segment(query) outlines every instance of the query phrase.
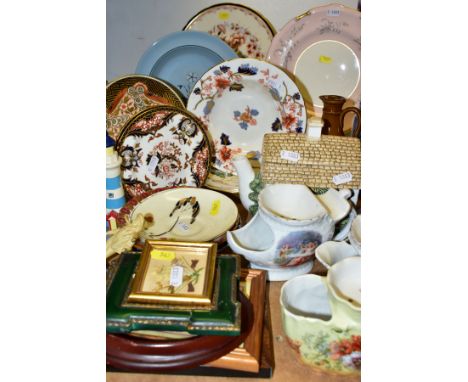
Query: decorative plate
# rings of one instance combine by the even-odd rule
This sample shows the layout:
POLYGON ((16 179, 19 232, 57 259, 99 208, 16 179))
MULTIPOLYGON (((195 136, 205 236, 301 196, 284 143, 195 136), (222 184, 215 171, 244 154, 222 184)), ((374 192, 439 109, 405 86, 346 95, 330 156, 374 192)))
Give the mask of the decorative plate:
POLYGON ((171 106, 154 106, 141 112, 128 121, 121 133, 116 144, 116 150, 122 158, 122 181, 124 189, 131 198, 150 190, 167 187, 178 186, 186 186, 201 187, 205 181, 208 174, 211 154, 211 149, 209 139, 201 123, 190 112, 171 106))
POLYGON ((114 80, 106 86, 106 128, 109 135, 112 139, 117 140, 119 134, 128 120, 143 110, 151 106, 169 104, 182 108, 184 108, 184 103, 179 95, 169 85, 158 79, 151 77, 140 75, 129 75, 114 80))
POLYGON ((234 226, 238 219, 238 209, 235 203, 228 197, 218 192, 206 189, 189 187, 177 187, 161 191, 155 191, 149 195, 132 199, 122 208, 117 219, 119 225, 124 224, 127 219, 133 220, 140 213, 144 215, 151 213, 154 219, 154 225, 148 228, 142 235, 142 240, 150 239, 155 240, 165 239, 181 241, 200 242, 212 241, 223 234, 234 226))
POLYGON ((294 74, 307 103, 313 103, 314 113, 321 116, 323 104, 318 97, 322 95, 339 95, 349 99, 345 106, 358 106, 360 97, 361 64, 360 66, 361 33, 360 29, 361 15, 357 10, 337 4, 332 4, 314 8, 290 21, 282 28, 274 38, 268 53, 268 60, 274 64, 282 67, 294 74))
POLYGON ((210 171, 208 175, 207 179, 204 185, 204 187, 214 190, 227 193, 236 194, 239 192, 239 182, 238 177, 230 174, 225 173, 215 168, 210 167, 210 171))
POLYGON ((237 52, 239 57, 248 57, 260 59, 265 59, 267 53, 276 32, 268 20, 254 10, 245 6, 237 4, 217 4, 204 9, 192 18, 183 29, 186 30, 194 30, 206 32, 221 39, 237 52))
POLYGON ((197 82, 188 99, 187 109, 191 111, 205 123, 214 139, 216 154, 215 167, 223 172, 230 174, 236 174, 231 160, 235 154, 245 154, 255 152, 258 158, 262 146, 263 134, 270 132, 294 132, 303 133, 306 126, 306 113, 302 96, 294 82, 280 69, 269 63, 254 59, 246 58, 238 58, 218 65, 211 69, 197 82))
POLYGON ((225 43, 219 39, 204 32, 192 31, 181 31, 167 35, 154 43, 143 55, 140 59, 135 72, 159 78, 169 83, 180 91, 184 97, 187 97, 194 85, 203 74, 209 69, 220 62, 237 57, 236 53, 225 43))

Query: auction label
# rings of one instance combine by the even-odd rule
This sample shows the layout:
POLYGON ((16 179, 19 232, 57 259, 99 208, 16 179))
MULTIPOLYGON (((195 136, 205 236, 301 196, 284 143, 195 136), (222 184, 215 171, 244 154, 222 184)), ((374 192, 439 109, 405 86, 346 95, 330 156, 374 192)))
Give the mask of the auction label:
POLYGON ((175 257, 175 252, 171 251, 156 250, 152 250, 151 253, 151 258, 153 259, 169 261, 173 260, 175 257))
POLYGON ((221 201, 218 199, 217 199, 213 201, 212 204, 210 212, 210 215, 215 216, 219 213, 221 201))
POLYGON ((343 184, 351 181, 352 179, 352 175, 350 172, 346 172, 344 173, 343 173, 333 176, 333 183, 335 183, 337 185, 343 184))
POLYGON ((177 287, 181 285, 183 280, 183 271, 184 271, 183 267, 177 266, 173 266, 171 269, 170 281, 170 285, 177 287))
POLYGON ((321 55, 319 58, 319 60, 321 63, 325 63, 328 64, 332 62, 332 58, 330 57, 321 55))
POLYGON ((300 153, 291 151, 283 150, 281 150, 280 154, 280 158, 283 159, 296 162, 300 159, 300 153))
POLYGON ((151 174, 152 173, 154 172, 156 167, 159 162, 159 161, 158 157, 153 155, 148 165, 148 170, 151 174))

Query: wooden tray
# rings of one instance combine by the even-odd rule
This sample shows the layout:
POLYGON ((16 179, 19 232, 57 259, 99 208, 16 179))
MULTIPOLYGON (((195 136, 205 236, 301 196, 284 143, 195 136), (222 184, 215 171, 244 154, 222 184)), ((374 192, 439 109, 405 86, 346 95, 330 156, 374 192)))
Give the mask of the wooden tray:
POLYGON ((107 345, 106 360, 107 365, 124 371, 135 372, 169 371, 189 368, 201 365, 214 360, 228 353, 240 345, 251 331, 253 323, 253 314, 252 305, 244 295, 239 292, 238 297, 241 304, 241 336, 201 336, 175 341, 170 340, 160 341, 154 341, 143 338, 132 337, 124 334, 106 334, 107 345))
MULTIPOLYGON (((268 299, 266 299, 265 308, 265 313, 262 337, 261 359, 260 370, 256 373, 248 372, 237 370, 232 370, 224 368, 211 367, 204 365, 188 369, 174 371, 164 372, 164 374, 173 375, 207 376, 228 377, 257 378, 271 378, 275 367, 274 358, 272 328, 270 310, 268 299)), ((107 372, 124 372, 126 371, 107 365, 107 372)), ((160 372, 152 372, 158 374, 160 372)))

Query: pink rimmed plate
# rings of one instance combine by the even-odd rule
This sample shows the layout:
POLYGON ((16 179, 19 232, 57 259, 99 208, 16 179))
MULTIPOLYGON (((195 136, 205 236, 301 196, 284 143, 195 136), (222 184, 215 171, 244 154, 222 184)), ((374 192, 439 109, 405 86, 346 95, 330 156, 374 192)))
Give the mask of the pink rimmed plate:
POLYGON ((321 95, 339 95, 348 99, 346 106, 359 106, 360 94, 361 67, 360 62, 361 40, 361 14, 357 10, 338 4, 332 4, 314 8, 290 21, 280 30, 274 38, 268 53, 268 61, 284 68, 295 76, 296 81, 304 96, 307 103, 313 104, 313 114, 321 116, 323 104, 319 97, 321 95))
POLYGON ((204 127, 197 118, 185 110, 170 106, 155 106, 141 112, 127 122, 116 143, 116 150, 122 159, 121 174, 123 186, 128 196, 134 197, 148 191, 165 187, 184 186, 201 187, 207 178, 212 150, 210 142, 204 127))
POLYGON ((268 20, 256 11, 248 7, 238 4, 216 4, 202 10, 190 20, 184 28, 184 30, 193 30, 206 32, 221 39, 226 43, 241 57, 248 57, 260 59, 265 59, 272 40, 275 34, 275 30, 268 20))
POLYGON ((260 154, 264 134, 274 132, 288 132, 303 133, 306 126, 306 113, 303 98, 295 83, 282 70, 271 64, 263 61, 247 58, 240 58, 224 62, 216 66, 203 75, 195 85, 188 99, 187 108, 205 123, 214 141, 216 155, 214 167, 225 174, 234 175, 235 171, 231 160, 234 155, 241 154, 260 154))

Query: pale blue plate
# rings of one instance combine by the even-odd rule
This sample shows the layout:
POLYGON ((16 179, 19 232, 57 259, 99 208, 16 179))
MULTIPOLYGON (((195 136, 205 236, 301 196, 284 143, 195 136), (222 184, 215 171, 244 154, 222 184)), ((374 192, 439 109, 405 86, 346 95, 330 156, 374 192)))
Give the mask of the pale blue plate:
POLYGON ((180 31, 165 36, 158 41, 154 42, 152 46, 146 51, 140 59, 136 69, 136 73, 147 75, 164 80, 179 90, 186 99, 190 93, 193 87, 202 75, 214 66, 224 61, 239 57, 236 53, 225 43, 220 39, 204 32, 192 31, 180 31))

